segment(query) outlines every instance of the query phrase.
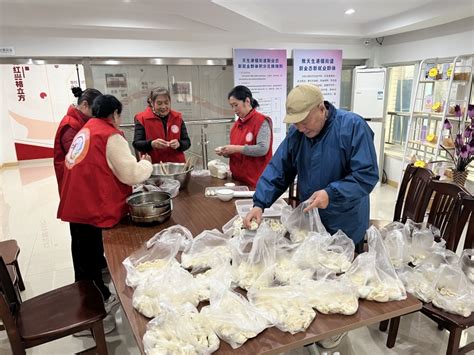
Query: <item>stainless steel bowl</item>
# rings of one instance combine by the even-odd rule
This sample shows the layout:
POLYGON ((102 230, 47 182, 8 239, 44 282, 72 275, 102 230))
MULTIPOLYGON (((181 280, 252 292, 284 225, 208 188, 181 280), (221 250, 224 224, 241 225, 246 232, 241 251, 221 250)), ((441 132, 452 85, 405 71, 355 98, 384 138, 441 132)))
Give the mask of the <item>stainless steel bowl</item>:
POLYGON ((180 190, 185 189, 187 186, 191 177, 191 171, 193 170, 193 166, 184 171, 185 165, 184 163, 164 163, 162 164, 153 164, 153 171, 151 177, 145 182, 154 184, 158 186, 162 183, 163 179, 172 179, 176 180, 180 182, 180 190), (164 171, 162 165, 164 165, 164 169, 167 173, 166 175, 164 171))
POLYGON ((132 221, 136 223, 162 223, 169 219, 171 215, 172 210, 168 210, 170 211, 159 215, 147 217, 143 217, 131 216, 132 221))
POLYGON ((143 218, 147 218, 159 216, 167 213, 171 213, 172 209, 172 202, 171 195, 168 193, 160 191, 153 191, 151 192, 142 192, 132 195, 127 198, 127 202, 132 220, 134 217, 143 218))

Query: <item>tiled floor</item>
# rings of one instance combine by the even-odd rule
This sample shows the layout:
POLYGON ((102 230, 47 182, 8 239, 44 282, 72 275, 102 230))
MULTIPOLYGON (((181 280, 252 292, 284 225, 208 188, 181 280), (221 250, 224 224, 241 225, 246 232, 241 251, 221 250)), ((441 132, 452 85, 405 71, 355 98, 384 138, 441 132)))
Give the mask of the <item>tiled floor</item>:
MULTIPOLYGON (((56 219, 56 212, 58 201, 57 189, 51 160, 22 163, 18 167, 0 169, 0 240, 12 238, 17 240, 21 248, 19 260, 26 287, 22 295, 23 300, 73 282, 73 274, 68 225, 56 219)), ((338 351, 341 355, 390 354, 445 354, 448 334, 444 331, 438 331, 436 325, 420 314, 416 313, 402 318, 396 347, 389 349, 385 348, 386 333, 379 332, 376 325, 351 331, 338 348, 330 350, 325 350, 315 347, 310 347, 291 352, 293 354, 333 354, 338 351)), ((127 321, 120 310, 116 313, 117 329, 106 337, 110 354, 139 354, 127 321)), ((392 218, 396 189, 386 185, 377 186, 371 197, 371 218, 388 220, 392 218)), ((92 339, 68 337, 27 351, 28 354, 70 354, 86 348, 92 344, 92 339)), ((0 332, 0 355, 11 353, 6 332, 0 332)), ((474 333, 467 335, 472 340, 474 333)))

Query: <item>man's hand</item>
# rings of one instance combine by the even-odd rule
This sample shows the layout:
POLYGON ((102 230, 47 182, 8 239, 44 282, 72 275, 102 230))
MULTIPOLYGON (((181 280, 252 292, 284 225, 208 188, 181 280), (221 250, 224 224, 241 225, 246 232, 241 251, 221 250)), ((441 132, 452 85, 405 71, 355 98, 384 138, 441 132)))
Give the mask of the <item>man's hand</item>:
POLYGON ((312 209, 316 208, 323 209, 327 208, 327 207, 329 203, 329 197, 326 191, 324 190, 319 190, 315 192, 314 192, 312 196, 308 199, 309 205, 302 211, 305 212, 309 211, 312 209))
POLYGON ((154 140, 153 140, 151 144, 153 149, 162 149, 166 148, 170 146, 170 142, 168 142, 162 139, 158 138, 154 140))
POLYGON ((250 229, 251 221, 254 219, 260 225, 262 218, 263 210, 259 207, 253 207, 248 213, 244 219, 243 224, 246 229, 250 229))
POLYGON ((169 147, 173 148, 171 149, 175 149, 179 148, 180 144, 178 140, 176 139, 174 139, 169 142, 169 147))

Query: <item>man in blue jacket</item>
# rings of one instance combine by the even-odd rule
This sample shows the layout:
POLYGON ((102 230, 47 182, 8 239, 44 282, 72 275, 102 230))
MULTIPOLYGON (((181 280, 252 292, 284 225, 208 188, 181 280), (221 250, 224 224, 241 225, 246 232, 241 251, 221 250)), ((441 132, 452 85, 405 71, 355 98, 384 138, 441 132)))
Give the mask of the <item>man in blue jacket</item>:
POLYGON ((286 106, 287 112, 284 122, 293 124, 284 140, 279 147, 258 181, 253 199, 254 207, 246 216, 244 223, 248 227, 252 218, 260 223, 264 209, 272 205, 298 176, 297 190, 299 201, 309 200, 310 204, 305 211, 315 208, 319 209, 321 219, 328 232, 334 234, 339 228, 350 237, 356 245, 356 250, 361 251, 365 232, 369 224, 369 195, 379 179, 377 160, 373 140, 373 133, 362 117, 354 113, 337 109, 324 99, 320 89, 314 85, 302 84, 297 86, 289 93, 286 106))

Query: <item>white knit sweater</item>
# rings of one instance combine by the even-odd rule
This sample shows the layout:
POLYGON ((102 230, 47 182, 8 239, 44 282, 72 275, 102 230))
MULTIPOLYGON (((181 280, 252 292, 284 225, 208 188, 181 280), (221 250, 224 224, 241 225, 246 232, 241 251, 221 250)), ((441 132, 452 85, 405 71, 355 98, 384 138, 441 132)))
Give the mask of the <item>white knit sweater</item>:
POLYGON ((131 152, 128 144, 124 137, 119 134, 109 136, 106 147, 106 157, 108 165, 119 181, 130 186, 144 182, 145 180, 149 178, 153 170, 152 164, 146 160, 142 160, 137 162, 135 157, 131 152))

